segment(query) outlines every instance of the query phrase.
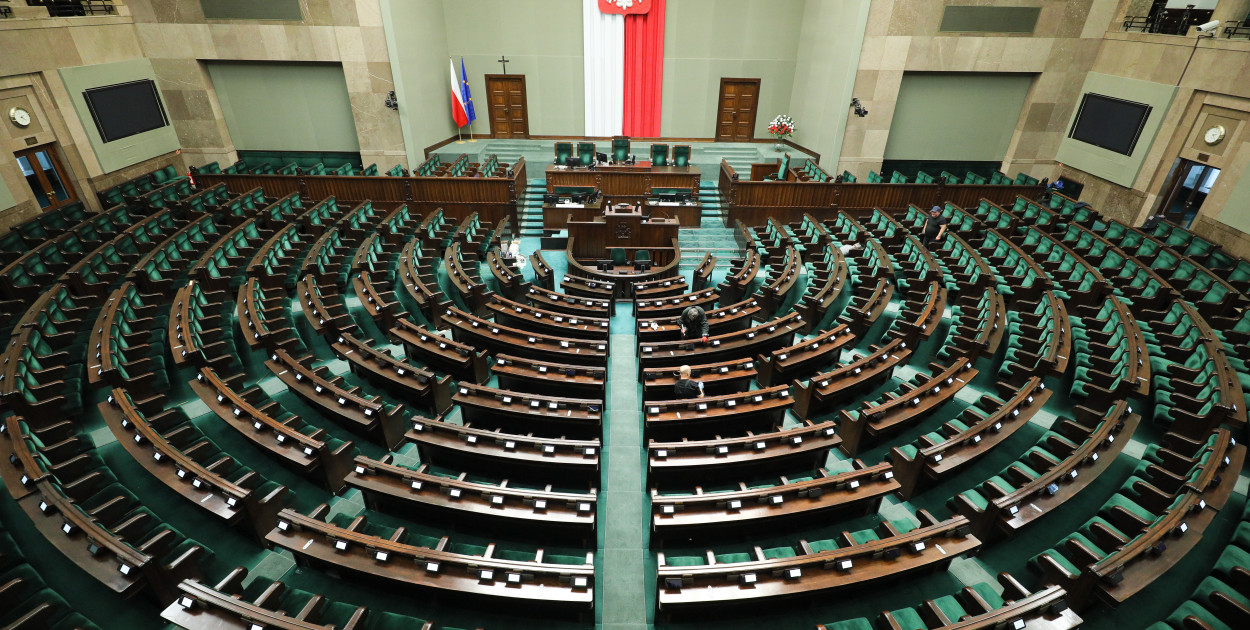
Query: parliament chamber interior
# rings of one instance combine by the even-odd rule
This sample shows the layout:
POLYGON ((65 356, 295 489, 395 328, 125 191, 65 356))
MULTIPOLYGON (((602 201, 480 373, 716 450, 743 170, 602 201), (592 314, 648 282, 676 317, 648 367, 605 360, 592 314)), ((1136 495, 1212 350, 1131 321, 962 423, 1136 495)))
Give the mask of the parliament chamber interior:
POLYGON ((1250 627, 1250 477, 1245 473, 1250 350, 1250 0, 716 0, 0 0, 0 306, 7 338, 0 370, 0 628, 16 630, 469 630, 473 629, 1230 630, 1250 627))

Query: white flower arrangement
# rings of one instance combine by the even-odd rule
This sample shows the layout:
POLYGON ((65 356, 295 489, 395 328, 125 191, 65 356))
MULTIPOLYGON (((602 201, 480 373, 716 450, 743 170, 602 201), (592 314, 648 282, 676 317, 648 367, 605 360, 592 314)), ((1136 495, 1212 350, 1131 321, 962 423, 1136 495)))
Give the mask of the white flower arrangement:
POLYGON ((793 119, 789 115, 781 114, 773 119, 769 125, 768 132, 780 141, 792 135, 796 130, 793 119))

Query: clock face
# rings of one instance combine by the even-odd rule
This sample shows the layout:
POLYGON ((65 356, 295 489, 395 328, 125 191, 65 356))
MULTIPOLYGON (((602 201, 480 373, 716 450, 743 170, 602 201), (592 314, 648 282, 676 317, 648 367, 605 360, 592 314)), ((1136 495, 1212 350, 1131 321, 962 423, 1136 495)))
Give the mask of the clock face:
POLYGON ((19 107, 12 107, 9 112, 9 117, 13 123, 21 127, 26 127, 30 125, 31 121, 31 114, 26 110, 19 107))
POLYGON ((1210 128, 1205 132, 1204 137, 1205 142, 1210 145, 1218 144, 1225 136, 1226 130, 1222 125, 1217 125, 1210 128))

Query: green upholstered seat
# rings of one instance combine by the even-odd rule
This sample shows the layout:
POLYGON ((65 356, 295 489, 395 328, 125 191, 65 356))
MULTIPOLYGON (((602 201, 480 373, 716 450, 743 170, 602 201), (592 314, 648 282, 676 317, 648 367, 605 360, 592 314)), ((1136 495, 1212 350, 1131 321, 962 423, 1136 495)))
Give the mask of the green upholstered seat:
POLYGON ((627 136, 617 136, 612 139, 612 160, 617 163, 626 161, 630 153, 630 138, 627 136))
POLYGON ((691 147, 688 145, 675 145, 672 149, 672 161, 674 166, 683 167, 689 165, 691 156, 691 147))
POLYGON ((665 144, 652 144, 650 150, 650 159, 653 166, 669 166, 669 145, 665 144))
POLYGON ((589 142, 580 142, 577 144, 578 150, 578 155, 579 163, 583 166, 588 166, 596 161, 596 147, 595 143, 589 142))
POLYGON ((569 157, 572 157, 573 151, 573 145, 569 142, 556 142, 554 148, 555 164, 564 164, 569 157))

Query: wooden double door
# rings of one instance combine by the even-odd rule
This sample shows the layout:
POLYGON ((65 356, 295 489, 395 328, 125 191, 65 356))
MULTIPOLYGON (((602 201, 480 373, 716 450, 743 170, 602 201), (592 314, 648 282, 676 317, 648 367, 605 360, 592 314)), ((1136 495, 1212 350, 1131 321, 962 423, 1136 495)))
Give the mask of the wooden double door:
POLYGON ((19 151, 14 154, 17 162, 41 210, 50 211, 65 205, 76 202, 79 198, 70 175, 63 165, 59 157, 56 144, 54 143, 19 151))
POLYGON ((722 78, 720 86, 715 140, 729 142, 751 142, 754 138, 760 87, 760 78, 722 78))
POLYGON ((485 78, 488 96, 490 131, 492 138, 529 138, 525 75, 509 75, 489 74, 485 78))

